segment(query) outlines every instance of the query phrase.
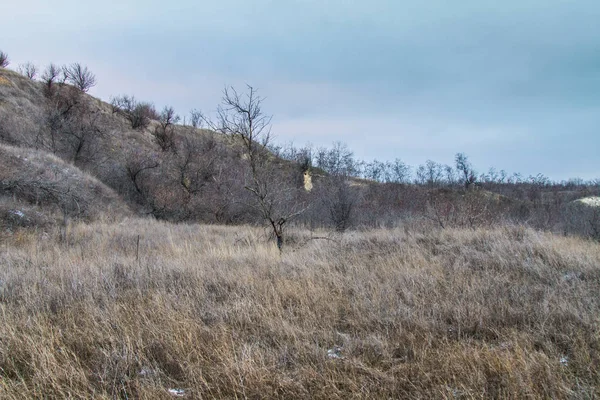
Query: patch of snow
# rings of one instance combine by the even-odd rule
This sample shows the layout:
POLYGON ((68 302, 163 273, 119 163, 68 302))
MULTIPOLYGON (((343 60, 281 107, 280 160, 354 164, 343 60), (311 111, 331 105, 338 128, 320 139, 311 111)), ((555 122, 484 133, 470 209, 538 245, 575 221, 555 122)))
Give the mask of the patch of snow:
POLYGON ((138 374, 143 377, 151 377, 157 375, 157 371, 151 368, 145 367, 143 367, 139 372, 138 374))
POLYGON ((566 356, 562 356, 560 359, 560 364, 564 366, 567 366, 568 364, 568 357, 566 356))
POLYGON ((508 350, 512 348, 513 347, 511 342, 505 341, 506 342, 502 342, 497 346, 502 350, 508 350))
POLYGON ((168 389, 168 392, 172 395, 177 397, 181 397, 185 396, 185 390, 183 389, 168 389))
POLYGON ((563 275, 563 280, 567 282, 569 282, 580 279, 582 274, 575 272, 570 271, 572 272, 568 272, 563 275))
POLYGON ((10 213, 17 216, 24 219, 25 215, 22 211, 18 210, 10 210, 9 213, 10 213))
POLYGON ((327 355, 329 358, 336 359, 341 359, 345 358, 341 355, 342 348, 338 346, 334 346, 333 348, 327 350, 327 355))
POLYGON ((456 388, 451 387, 447 386, 447 389, 451 392, 453 397, 455 398, 459 398, 463 396, 464 394, 464 392, 456 388))

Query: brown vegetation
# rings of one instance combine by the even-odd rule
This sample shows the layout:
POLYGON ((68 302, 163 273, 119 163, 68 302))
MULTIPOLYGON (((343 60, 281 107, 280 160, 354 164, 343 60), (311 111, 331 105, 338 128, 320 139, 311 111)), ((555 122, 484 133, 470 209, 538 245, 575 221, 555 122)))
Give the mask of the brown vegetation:
POLYGON ((142 220, 127 220, 119 224, 78 224, 70 227, 67 241, 60 241, 58 235, 19 231, 1 246, 0 295, 3 323, 0 327, 1 398, 169 398, 168 389, 184 389, 186 398, 593 398, 600 395, 599 282, 600 246, 592 242, 536 232, 519 226, 469 230, 378 230, 341 236, 334 241, 312 240, 310 232, 296 230, 291 236, 290 251, 282 255, 265 241, 261 229, 171 224, 142 220))
POLYGON ((64 224, 67 219, 75 218, 89 221, 101 218, 116 220, 132 214, 127 206, 116 193, 93 177, 68 164, 56 157, 44 152, 17 148, 0 144, 0 227, 11 229, 17 226, 34 226, 41 227, 59 221, 64 224))
POLYGON ((428 161, 414 170, 398 159, 393 162, 359 162, 341 142, 329 149, 279 148, 270 143, 270 122, 253 87, 246 95, 227 89, 215 123, 194 109, 188 125, 179 125, 176 110, 167 106, 159 115, 152 104, 121 95, 108 104, 84 93, 95 84, 94 74, 78 63, 68 67, 46 66, 39 82, 34 80, 37 69, 30 65, 21 67, 22 75, 0 67, 0 311, 0 398, 170 398, 169 389, 181 389, 187 398, 595 398, 600 394, 599 347, 600 209, 572 200, 600 194, 600 182, 551 182, 542 175, 526 178, 493 170, 478 176, 464 154, 457 154, 454 167, 428 161), (234 224, 238 227, 199 225, 193 223, 234 224), (311 177, 312 190, 305 189, 305 176, 311 177), (199 129, 204 121, 212 130, 199 129))
POLYGON ((0 68, 5 68, 10 64, 10 60, 8 56, 5 52, 1 51, 0 52, 0 68))

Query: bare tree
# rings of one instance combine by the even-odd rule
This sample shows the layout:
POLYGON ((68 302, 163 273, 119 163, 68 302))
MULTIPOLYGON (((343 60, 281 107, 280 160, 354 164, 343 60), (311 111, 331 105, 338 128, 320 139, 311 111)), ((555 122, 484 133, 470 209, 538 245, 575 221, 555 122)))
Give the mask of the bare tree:
POLYGON ((139 102, 132 96, 123 95, 112 98, 111 101, 113 112, 122 115, 128 120, 131 125, 132 129, 146 129, 150 123, 150 120, 157 117, 154 107, 151 103, 145 102, 139 102))
POLYGON ((455 157, 455 162, 457 171, 458 171, 462 178, 462 182, 464 185, 465 189, 469 189, 470 186, 475 183, 477 179, 476 177, 476 173, 473 169, 470 162, 468 161, 468 157, 463 153, 457 153, 455 157))
POLYGON ((50 86, 53 88, 46 93, 47 97, 43 115, 43 123, 35 141, 36 148, 44 148, 56 154, 65 156, 66 132, 69 128, 80 124, 86 117, 89 112, 88 104, 82 100, 82 92, 76 88, 71 86, 50 86))
POLYGON ((360 170, 360 164, 355 160, 353 152, 348 148, 346 144, 336 141, 331 149, 321 148, 316 151, 315 162, 316 167, 321 169, 330 174, 334 175, 357 176, 360 170))
POLYGON ((21 74, 32 80, 34 80, 37 75, 38 70, 36 66, 33 64, 29 62, 27 62, 27 63, 19 65, 17 71, 21 74))
POLYGON ((345 232, 353 223, 355 210, 358 200, 357 191, 352 188, 344 178, 340 176, 334 176, 326 181, 326 193, 324 200, 328 213, 328 217, 337 232, 345 232))
POLYGON ((216 141, 211 136, 203 137, 198 136, 184 137, 175 153, 174 169, 177 181, 189 197, 193 196, 198 194, 202 188, 206 186, 212 179, 215 174, 217 159, 221 155, 216 146, 216 141))
POLYGON ((443 165, 444 175, 445 173, 445 179, 448 185, 450 186, 454 185, 457 181, 457 179, 455 171, 453 167, 449 165, 443 165))
POLYGON ((431 160, 427 160, 424 165, 419 165, 416 171, 416 183, 433 187, 439 186, 443 182, 444 174, 445 170, 443 165, 437 163, 431 160))
POLYGON ((10 63, 9 57, 8 56, 5 52, 1 51, 0 52, 0 67, 2 68, 6 68, 10 63))
POLYGON ((386 173, 386 164, 377 160, 373 160, 373 161, 364 165, 364 170, 363 174, 365 178, 373 181, 382 182, 386 181, 385 177, 386 173))
POLYGON ((223 95, 222 103, 217 110, 217 121, 213 122, 205 119, 209 126, 216 131, 239 139, 242 145, 243 157, 247 162, 249 176, 244 187, 253 196, 255 208, 259 211, 263 219, 267 222, 276 238, 278 248, 282 252, 284 241, 284 225, 302 213, 307 207, 297 206, 294 201, 298 196, 298 190, 285 181, 282 170, 277 171, 281 166, 274 157, 267 149, 270 139, 271 131, 271 117, 263 113, 262 108, 263 98, 259 96, 256 89, 248 85, 246 94, 241 95, 233 88, 225 88, 223 95))
POLYGON ((63 73, 66 81, 70 83, 82 91, 86 92, 92 87, 96 85, 96 78, 94 74, 85 66, 78 63, 74 63, 69 66, 63 67, 63 73))
POLYGON ((203 115, 200 111, 194 109, 190 111, 190 124, 193 128, 197 129, 202 127, 202 124, 204 120, 204 116, 203 115))
POLYGON ((156 141, 164 152, 171 149, 174 147, 174 142, 175 132, 174 125, 181 120, 179 116, 175 114, 175 111, 173 107, 165 107, 161 113, 159 119, 159 124, 155 127, 154 134, 156 141))
POLYGON ((360 167, 359 163, 355 160, 354 155, 345 144, 338 142, 330 149, 321 148, 317 152, 315 165, 327 172, 326 176, 322 178, 318 186, 316 195, 319 200, 319 204, 325 208, 325 217, 334 227, 336 231, 343 232, 353 224, 354 220, 355 209, 359 199, 356 188, 350 186, 350 179, 358 174, 360 167))
POLYGON ((61 73, 61 69, 56 65, 51 63, 52 64, 48 65, 42 74, 41 79, 44 84, 44 93, 47 97, 51 97, 54 93, 55 83, 61 73))
POLYGON ((97 149, 98 139, 106 135, 100 127, 96 115, 89 113, 83 113, 67 121, 63 133, 66 150, 69 151, 72 162, 77 165, 95 160, 98 156, 97 149))
POLYGON ((129 155, 126 164, 126 171, 128 176, 131 180, 137 193, 143 196, 144 192, 141 182, 141 173, 147 170, 158 168, 160 166, 160 162, 157 156, 149 154, 143 154, 140 152, 134 152, 129 155))
POLYGON ((410 181, 411 171, 411 167, 398 158, 391 164, 391 170, 392 182, 399 183, 407 183, 410 181))

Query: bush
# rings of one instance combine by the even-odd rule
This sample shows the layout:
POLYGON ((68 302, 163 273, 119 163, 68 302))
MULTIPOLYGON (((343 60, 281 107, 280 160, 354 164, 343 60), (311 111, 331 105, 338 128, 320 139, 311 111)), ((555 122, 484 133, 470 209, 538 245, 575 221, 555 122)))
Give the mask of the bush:
POLYGON ((36 66, 33 64, 29 62, 28 62, 24 64, 20 64, 17 71, 21 74, 32 80, 34 80, 37 75, 38 70, 36 66))
POLYGON ((116 97, 111 100, 111 104, 113 109, 113 113, 119 114, 125 117, 129 122, 132 129, 138 129, 142 130, 148 127, 151 119, 158 119, 157 113, 153 105, 147 102, 138 102, 133 95, 131 96, 124 95, 116 97))
POLYGON ((86 67, 78 63, 75 63, 70 66, 63 67, 63 72, 65 79, 65 81, 73 85, 82 91, 86 92, 92 87, 96 85, 96 79, 94 74, 86 67))
POLYGON ((175 133, 174 125, 180 120, 179 116, 175 114, 175 110, 171 107, 165 107, 161 113, 159 119, 159 123, 154 130, 154 134, 156 141, 164 152, 165 151, 172 149, 174 145, 175 133))
POLYGON ((44 94, 46 97, 50 97, 54 94, 54 90, 55 86, 54 84, 61 73, 61 69, 56 65, 51 63, 44 71, 41 77, 41 79, 44 84, 44 94))
POLYGON ((2 51, 0 51, 0 67, 2 68, 6 68, 10 63, 9 59, 7 54, 2 51))

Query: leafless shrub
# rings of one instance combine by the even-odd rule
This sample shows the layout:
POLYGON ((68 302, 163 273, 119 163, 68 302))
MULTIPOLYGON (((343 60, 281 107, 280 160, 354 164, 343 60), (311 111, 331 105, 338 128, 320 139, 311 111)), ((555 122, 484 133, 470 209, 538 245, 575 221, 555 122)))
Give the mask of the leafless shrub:
POLYGON ((205 119, 204 115, 199 111, 194 109, 190 111, 190 124, 193 128, 198 129, 196 128, 201 128, 205 119))
POLYGON ((72 86, 54 86, 49 79, 50 84, 44 87, 51 90, 46 92, 47 98, 43 116, 43 124, 36 139, 36 146, 50 151, 76 163, 86 158, 94 157, 94 152, 91 146, 103 133, 97 122, 98 115, 91 112, 89 104, 83 96, 80 90, 72 86))
POLYGON ((207 185, 213 181, 216 173, 219 156, 223 156, 217 147, 216 142, 210 136, 206 137, 184 137, 175 153, 176 153, 174 164, 176 179, 185 192, 190 196, 197 195, 207 185))
POLYGON ((401 160, 396 158, 391 164, 390 168, 390 174, 392 178, 389 182, 395 183, 408 184, 411 180, 411 167, 401 160))
POLYGON ((5 52, 1 51, 0 52, 0 67, 2 68, 6 68, 10 63, 9 57, 8 56, 5 52))
POLYGON ((145 196, 145 190, 142 181, 142 172, 154 169, 160 166, 159 158, 155 155, 149 154, 145 154, 139 151, 135 151, 127 156, 126 170, 128 175, 136 190, 140 195, 145 196))
POLYGON ((134 129, 138 129, 142 130, 148 127, 151 119, 157 119, 159 118, 153 105, 147 102, 139 102, 132 96, 123 95, 115 97, 110 101, 113 109, 113 113, 117 113, 125 117, 129 122, 133 130, 134 129))
POLYGON ((46 97, 50 97, 54 95, 55 90, 55 84, 57 80, 61 74, 61 68, 54 64, 49 64, 46 68, 42 74, 41 79, 44 84, 44 93, 46 97))
POLYGON ((102 156, 96 153, 96 145, 101 137, 105 136, 105 131, 100 126, 98 122, 98 117, 90 114, 85 114, 79 117, 69 120, 63 133, 65 137, 65 142, 70 151, 70 156, 73 163, 77 165, 84 164, 88 164, 91 160, 102 156))
POLYGON ((189 215, 189 211, 186 207, 185 197, 182 195, 182 191, 175 180, 170 177, 168 173, 170 160, 153 153, 134 150, 128 156, 125 167, 127 175, 135 190, 133 198, 136 203, 140 206, 139 211, 144 214, 148 214, 160 219, 166 219, 176 221, 185 220, 189 215))
POLYGON ((457 153, 455 157, 456 170, 458 171, 461 176, 462 182, 465 188, 465 189, 469 189, 476 181, 476 173, 473 169, 469 161, 467 156, 463 153, 457 153))
POLYGON ((27 62, 27 63, 19 65, 17 71, 21 74, 32 80, 36 78, 38 71, 37 67, 33 64, 29 62, 27 62))
POLYGON ((511 200, 490 192, 474 190, 474 191, 454 190, 450 188, 443 188, 430 192, 428 195, 425 216, 436 223, 440 228, 475 228, 492 226, 499 223, 508 216, 508 211, 512 205, 511 200))
POLYGON ((353 219, 357 203, 359 199, 356 189, 349 186, 348 182, 342 177, 335 177, 326 181, 327 187, 322 199, 328 211, 328 217, 337 232, 344 232, 352 226, 353 219))
POLYGON ((162 150, 167 151, 174 148, 175 134, 175 129, 174 125, 180 120, 180 116, 176 115, 173 107, 165 107, 161 113, 158 120, 159 124, 155 128, 153 133, 156 141, 162 150))
POLYGON ((359 166, 360 168, 360 176, 366 179, 384 183, 397 183, 406 184, 411 181, 411 167, 398 158, 393 161, 384 162, 376 160, 370 162, 366 162, 359 166))
POLYGON ((443 186, 447 184, 446 177, 447 176, 446 171, 447 169, 445 165, 436 162, 431 160, 427 160, 425 164, 418 167, 416 171, 416 183, 421 185, 425 185, 431 187, 438 187, 443 186))
POLYGON ((351 180, 360 171, 360 166, 354 157, 354 154, 344 145, 338 142, 330 149, 320 148, 316 154, 315 167, 324 171, 328 174, 321 178, 318 183, 314 194, 319 205, 324 209, 324 213, 316 217, 332 224, 336 231, 343 232, 352 226, 359 199, 358 196, 358 189, 355 187, 351 187, 351 180))
POLYGON ((356 160, 352 151, 343 142, 336 142, 331 149, 323 148, 318 149, 315 155, 314 163, 315 167, 323 170, 329 174, 334 175, 357 176, 360 170, 360 165, 356 160))
POLYGON ((384 182, 388 180, 386 168, 386 164, 377 160, 372 161, 374 162, 366 163, 363 168, 363 176, 367 179, 379 182, 384 182))
POLYGON ((86 92, 91 88, 96 85, 96 77, 87 67, 82 65, 78 63, 74 63, 69 66, 63 66, 63 73, 66 81, 79 89, 84 92, 86 92))

